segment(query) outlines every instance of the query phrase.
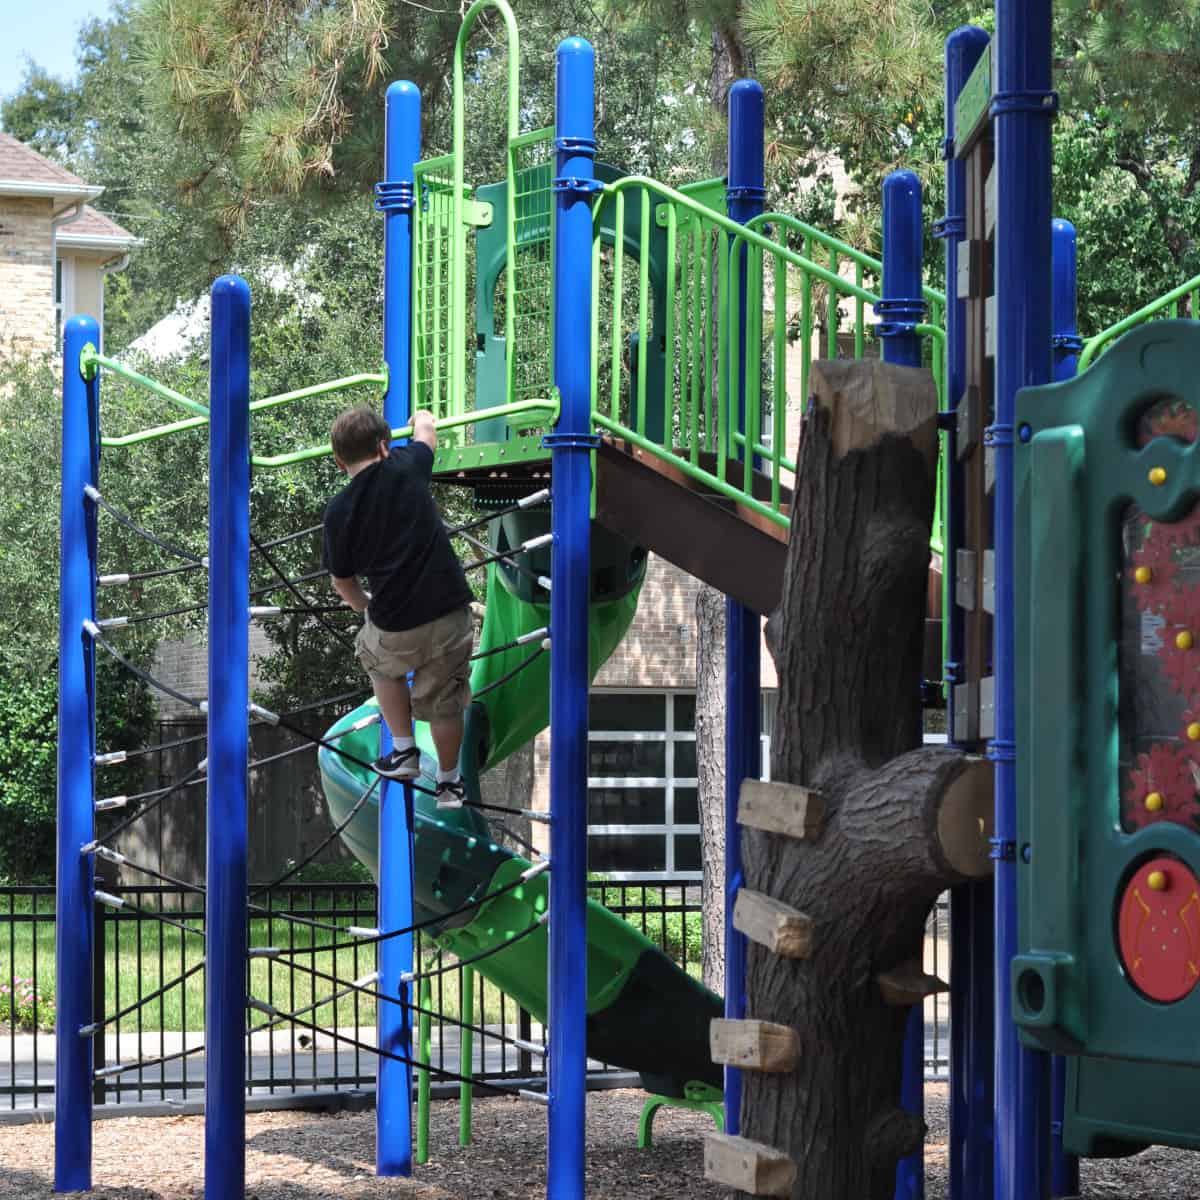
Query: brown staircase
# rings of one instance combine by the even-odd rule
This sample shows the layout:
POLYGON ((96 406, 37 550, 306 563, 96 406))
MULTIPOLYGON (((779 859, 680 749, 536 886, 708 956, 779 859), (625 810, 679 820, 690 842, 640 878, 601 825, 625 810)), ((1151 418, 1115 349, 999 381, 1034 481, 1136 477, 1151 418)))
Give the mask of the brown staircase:
MULTIPOLYGON (((767 615, 779 604, 789 531, 746 506, 705 487, 673 463, 620 440, 605 437, 596 453, 596 519, 610 530, 646 548, 761 614, 767 615)), ((756 471, 752 482, 756 499, 770 500, 771 478, 756 471)), ((744 486, 742 464, 726 462, 726 480, 736 487, 744 486)), ((717 474, 714 454, 700 454, 698 466, 712 474, 717 474)), ((791 490, 781 488, 781 512, 790 515, 791 490)))

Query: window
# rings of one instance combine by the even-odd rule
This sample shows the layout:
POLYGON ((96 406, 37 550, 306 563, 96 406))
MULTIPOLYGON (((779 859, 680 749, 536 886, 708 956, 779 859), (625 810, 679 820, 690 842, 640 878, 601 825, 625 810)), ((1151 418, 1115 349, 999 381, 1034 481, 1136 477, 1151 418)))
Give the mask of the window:
MULTIPOLYGON (((600 691, 591 693, 589 707, 588 799, 589 870, 617 880, 653 879, 658 876, 698 880, 702 873, 700 839, 694 692, 600 691)), ((765 779, 769 755, 770 720, 774 714, 774 692, 763 693, 762 775, 765 779)))

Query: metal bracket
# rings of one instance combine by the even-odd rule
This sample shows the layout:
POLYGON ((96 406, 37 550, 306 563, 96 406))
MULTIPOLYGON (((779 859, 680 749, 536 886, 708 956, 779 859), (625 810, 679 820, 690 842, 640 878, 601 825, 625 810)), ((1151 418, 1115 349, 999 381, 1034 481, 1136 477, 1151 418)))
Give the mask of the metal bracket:
POLYGON ((984 445, 990 447, 1009 446, 1013 445, 1013 425, 1005 423, 995 423, 985 428, 984 433, 984 445))
POLYGON ((556 193, 566 192, 579 196, 585 196, 602 191, 605 185, 602 180, 570 176, 560 176, 554 178, 550 189, 556 193))
POLYGON ((598 449, 602 443, 601 436, 594 434, 554 433, 543 435, 541 446, 546 449, 581 448, 592 450, 598 449))
POLYGON ((1077 334, 1057 334, 1052 337, 1052 348, 1074 351, 1081 351, 1084 346, 1084 340, 1077 334))
POLYGON ((752 200, 765 201, 767 191, 765 187, 752 185, 744 185, 726 188, 726 200, 752 200))
POLYGON ((1016 91, 994 92, 988 110, 990 118, 994 119, 1000 115, 1024 112, 1052 115, 1057 112, 1059 105, 1059 94, 1055 91, 1016 91))
POLYGON ((594 158, 597 148, 597 143, 595 139, 576 136, 566 136, 554 138, 555 150, 562 153, 586 157, 594 158))
POLYGON ((887 319, 879 321, 875 327, 876 337, 889 338, 913 335, 917 326, 925 317, 925 301, 920 297, 881 299, 873 304, 876 315, 887 319))
POLYGON ((463 206, 463 223, 473 227, 489 227, 493 220, 493 207, 491 203, 468 199, 464 199, 463 206))
POLYGON ((960 241, 966 236, 966 221, 964 216, 957 215, 944 217, 934 222, 932 229, 933 236, 938 239, 960 241))
POLYGON ((408 181, 386 181, 375 184, 375 207, 377 211, 388 212, 403 212, 412 211, 415 203, 415 184, 408 181))
POLYGON ((988 840, 991 847, 990 858, 997 861, 1016 862, 1016 841, 994 837, 988 840))

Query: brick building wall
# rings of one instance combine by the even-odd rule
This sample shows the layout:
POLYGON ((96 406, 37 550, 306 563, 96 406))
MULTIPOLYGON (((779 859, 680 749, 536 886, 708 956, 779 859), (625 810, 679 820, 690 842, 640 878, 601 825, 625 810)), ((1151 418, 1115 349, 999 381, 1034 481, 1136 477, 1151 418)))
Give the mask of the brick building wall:
POLYGON ((51 352, 54 348, 54 273, 53 240, 51 225, 52 203, 48 198, 0 197, 0 352, 23 355, 51 352))

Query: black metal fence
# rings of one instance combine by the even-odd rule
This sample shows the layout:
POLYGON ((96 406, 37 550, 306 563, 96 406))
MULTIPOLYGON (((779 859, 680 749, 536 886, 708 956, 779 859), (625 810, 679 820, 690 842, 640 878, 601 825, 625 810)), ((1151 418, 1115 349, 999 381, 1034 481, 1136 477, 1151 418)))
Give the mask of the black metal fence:
MULTIPOLYGON (((250 946, 283 948, 282 957, 253 957, 248 965, 248 995, 294 1020, 253 1012, 247 1040, 247 1088, 251 1097, 369 1088, 375 1083, 375 1002, 360 990, 346 992, 326 976, 347 982, 369 978, 377 966, 374 942, 329 952, 334 927, 375 927, 377 893, 373 884, 288 884, 251 896, 250 946)), ((121 909, 96 905, 94 978, 72 986, 92 986, 96 1019, 105 1029, 93 1037, 95 1067, 109 1071, 96 1079, 94 1099, 98 1105, 136 1102, 187 1103, 203 1096, 203 895, 172 886, 123 887, 106 882, 104 889, 125 901, 121 909)), ((48 887, 0 888, 0 1111, 42 1108, 54 1104, 54 891, 48 887)), ((418 934, 417 963, 449 969, 425 976, 416 995, 416 1004, 439 1014, 423 1032, 414 1016, 414 1047, 426 1031, 431 1069, 483 1079, 532 1079, 542 1072, 542 1059, 508 1040, 541 1041, 542 1026, 513 1000, 476 972, 472 992, 473 1024, 479 1027, 466 1058, 457 1021, 463 1012, 464 969, 418 934)), ((683 968, 698 977, 702 952, 701 892, 694 880, 651 883, 592 882, 591 895, 635 926, 683 968)), ((943 995, 926 1002, 926 1064, 931 1075, 945 1074, 948 1054, 948 1002, 943 995)), ((925 968, 945 978, 948 970, 948 915, 943 901, 931 914, 925 968)), ((595 1062, 590 1069, 603 1074, 611 1069, 595 1062)))

